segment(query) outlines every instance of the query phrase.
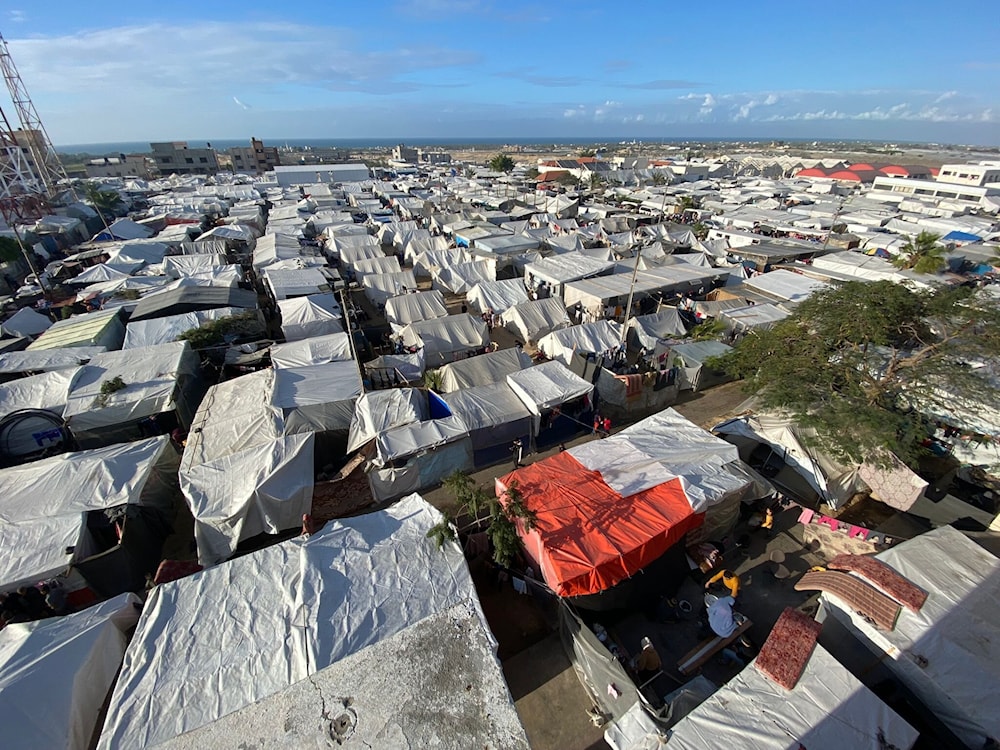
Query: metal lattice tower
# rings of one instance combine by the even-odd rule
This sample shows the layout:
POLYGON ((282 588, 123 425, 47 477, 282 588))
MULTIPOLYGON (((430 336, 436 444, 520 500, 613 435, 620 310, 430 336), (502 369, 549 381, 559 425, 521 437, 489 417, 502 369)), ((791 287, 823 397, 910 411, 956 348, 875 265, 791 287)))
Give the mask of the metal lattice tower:
POLYGON ((0 108, 0 214, 8 225, 13 227, 17 221, 25 221, 39 218, 44 212, 46 205, 44 189, 27 160, 21 146, 17 142, 5 113, 0 108))
MULTIPOLYGON (((68 180, 67 175, 10 54, 6 40, 0 34, 0 67, 7 85, 31 155, 37 177, 41 181, 44 195, 51 199, 57 195, 59 180, 68 180)), ((10 132, 9 123, 6 130, 10 132)))

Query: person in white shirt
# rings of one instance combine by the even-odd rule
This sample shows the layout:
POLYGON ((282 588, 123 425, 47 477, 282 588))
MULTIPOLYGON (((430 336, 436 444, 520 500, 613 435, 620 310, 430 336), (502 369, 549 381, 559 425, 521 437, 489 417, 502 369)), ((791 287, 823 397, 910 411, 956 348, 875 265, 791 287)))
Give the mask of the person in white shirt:
POLYGON ((713 602, 708 604, 707 615, 710 628, 717 635, 723 638, 728 637, 740 626, 733 609, 736 600, 731 596, 726 596, 717 599, 713 602))

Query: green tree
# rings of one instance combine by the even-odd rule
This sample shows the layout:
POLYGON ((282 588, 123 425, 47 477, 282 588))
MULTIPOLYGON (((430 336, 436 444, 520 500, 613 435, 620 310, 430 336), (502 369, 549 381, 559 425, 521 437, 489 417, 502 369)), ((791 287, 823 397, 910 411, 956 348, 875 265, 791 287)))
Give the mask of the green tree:
POLYGON ((488 165, 490 169, 496 172, 503 172, 508 173, 512 171, 515 165, 513 159, 508 155, 504 153, 498 153, 489 161, 488 165))
POLYGON ((701 222, 697 222, 690 228, 698 240, 704 240, 707 238, 709 230, 707 226, 701 222))
POLYGON ((585 158, 595 157, 597 152, 593 149, 585 148, 578 151, 578 157, 585 158))
POLYGON ((667 177, 661 170, 657 170, 652 173, 651 181, 653 185, 660 186, 667 184, 667 177))
POLYGON ((702 322, 692 328, 688 336, 695 341, 719 340, 725 332, 726 328, 724 322, 717 318, 710 319, 712 320, 702 322))
POLYGON ((700 201, 696 196, 685 195, 680 198, 677 203, 678 208, 682 211, 700 208, 700 201))
POLYGON ((959 412, 972 413, 983 404, 996 404, 1000 393, 982 363, 995 361, 1000 352, 1000 311, 985 299, 981 291, 962 287, 917 292, 887 281, 874 283, 852 282, 816 293, 797 307, 793 314, 770 329, 743 338, 732 352, 711 364, 745 380, 746 389, 757 394, 763 407, 786 410, 804 426, 815 428, 817 445, 846 460, 886 462, 888 450, 914 467, 923 453, 920 442, 928 435, 927 416, 959 412))
POLYGON ((941 270, 946 265, 945 256, 946 250, 939 242, 940 236, 932 232, 922 231, 915 238, 911 237, 902 248, 901 253, 893 260, 893 264, 902 269, 911 269, 919 273, 933 274, 941 270))
POLYGON ((8 263, 17 261, 23 257, 20 246, 15 238, 0 236, 0 262, 8 263))
POLYGON ((578 183, 578 178, 569 173, 565 173, 558 176, 555 181, 560 184, 567 187, 575 187, 578 183))
POLYGON ((87 201, 96 209, 103 214, 113 216, 124 204, 120 194, 114 190, 102 190, 99 184, 92 181, 82 183, 82 190, 87 201))
POLYGON ((539 170, 535 167, 531 167, 525 171, 525 177, 530 180, 536 180, 539 176, 539 170))

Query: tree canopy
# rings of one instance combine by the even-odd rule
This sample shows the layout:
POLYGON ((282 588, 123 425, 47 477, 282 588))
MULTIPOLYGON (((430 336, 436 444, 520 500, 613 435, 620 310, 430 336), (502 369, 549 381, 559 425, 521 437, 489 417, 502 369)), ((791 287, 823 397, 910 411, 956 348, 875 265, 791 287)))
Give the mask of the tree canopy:
POLYGON ((984 404, 995 404, 1000 393, 995 367, 1000 350, 1000 309, 977 290, 964 287, 945 287, 932 291, 917 291, 886 281, 874 283, 852 282, 815 293, 775 327, 747 335, 732 351, 712 364, 743 380, 748 390, 756 393, 763 408, 786 410, 802 424, 815 429, 819 445, 843 460, 885 462, 889 451, 914 467, 923 453, 921 442, 929 435, 928 419, 940 418, 958 428, 984 404))
POLYGON ((910 237, 901 249, 901 253, 893 260, 894 265, 903 269, 911 269, 919 273, 935 274, 945 266, 945 248, 939 244, 940 236, 932 232, 922 231, 914 238, 910 237))
POLYGON ((490 169, 496 172, 509 172, 513 170, 515 165, 513 159, 508 155, 504 153, 498 153, 490 160, 489 165, 490 169))
POLYGON ((92 181, 82 183, 82 189, 87 201, 103 214, 114 214, 117 209, 123 205, 123 201, 119 193, 114 190, 102 190, 99 184, 92 181))

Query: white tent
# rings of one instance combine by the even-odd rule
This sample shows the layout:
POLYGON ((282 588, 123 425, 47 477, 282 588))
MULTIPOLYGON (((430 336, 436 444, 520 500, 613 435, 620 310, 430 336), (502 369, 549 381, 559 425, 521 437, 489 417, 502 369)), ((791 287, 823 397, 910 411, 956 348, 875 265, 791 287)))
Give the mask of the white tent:
MULTIPOLYGON (((331 523, 311 537, 299 537, 153 589, 144 609, 111 699, 98 748, 154 746, 242 709, 449 608, 462 605, 472 612, 483 628, 487 627, 460 547, 449 541, 440 549, 426 534, 443 516, 417 496, 411 496, 385 510, 331 523)), ((420 695, 420 704, 453 704, 455 695, 420 695)), ((500 746, 522 747, 506 738, 500 746)), ((368 708, 358 704, 362 717, 368 708)))
POLYGON ((744 284, 754 290, 762 292, 783 301, 798 302, 808 298, 813 292, 828 288, 829 285, 825 282, 786 270, 778 269, 746 280, 744 284))
POLYGON ((338 240, 338 250, 341 262, 345 266, 350 267, 359 262, 365 260, 384 258, 387 257, 380 246, 371 242, 357 243, 353 242, 349 243, 343 243, 338 240))
POLYGON ((341 332, 321 336, 317 336, 287 343, 273 345, 270 350, 272 365, 276 369, 309 365, 353 359, 348 333, 341 332))
POLYGON ((441 393, 450 393, 463 389, 503 381, 508 374, 530 367, 532 363, 531 358, 521 350, 516 348, 504 349, 455 361, 439 368, 441 393))
POLYGON ((507 309, 500 318, 505 328, 526 343, 534 343, 547 334, 570 325, 569 317, 561 299, 556 297, 524 302, 507 309))
POLYGON ((201 361, 186 342, 174 342, 125 351, 117 351, 94 355, 80 370, 70 389, 65 417, 79 439, 102 440, 115 434, 115 428, 130 429, 133 423, 146 417, 176 410, 182 424, 188 424, 195 409, 188 391, 196 382, 201 361), (108 393, 102 392, 103 384, 120 377, 125 387, 108 393))
POLYGON ((387 256, 383 255, 378 257, 362 259, 355 261, 350 264, 351 268, 360 279, 366 274, 391 273, 399 272, 401 269, 398 259, 394 256, 387 256))
POLYGON ((705 362, 714 358, 722 356, 732 351, 732 347, 715 340, 691 341, 672 345, 666 363, 668 367, 675 366, 679 368, 678 385, 681 390, 698 390, 720 382, 719 378, 724 375, 714 373, 705 367, 705 362))
POLYGON ((768 329, 790 315, 787 311, 775 304, 756 304, 746 307, 722 310, 719 318, 731 329, 738 332, 743 332, 754 329, 768 329))
MULTIPOLYGON (((70 388, 78 373, 78 368, 67 368, 16 379, 0 384, 0 419, 20 409, 41 409, 51 411, 60 421, 67 405, 70 388)), ((2 434, 3 452, 7 457, 23 456, 41 451, 54 441, 59 442, 63 438, 55 422, 40 416, 22 415, 20 419, 6 427, 2 434)))
POLYGON ((392 297, 386 302, 385 313, 386 320, 393 326, 403 327, 410 323, 418 321, 444 317, 448 315, 442 294, 437 290, 426 291, 392 297))
POLYGON ((525 439, 532 434, 534 421, 530 410, 506 382, 502 381, 458 390, 447 394, 443 397, 453 413, 466 426, 474 451, 495 446, 507 446, 516 438, 525 439))
POLYGON ((198 328, 206 323, 245 312, 246 310, 228 307, 216 308, 130 322, 127 327, 122 349, 126 350, 152 346, 176 341, 183 333, 198 328))
POLYGON ((600 354, 618 349, 621 341, 621 324, 614 321, 602 320, 553 331, 539 340, 538 348, 548 357, 570 366, 574 352, 600 354))
POLYGON ((69 750, 88 750, 105 700, 119 670, 128 640, 127 634, 138 620, 141 602, 133 593, 119 595, 92 607, 67 616, 7 625, 0 633, 0 724, 7 728, 4 740, 5 750, 34 750, 38 748, 65 748, 69 750))
POLYGON ((636 316, 628 320, 628 327, 640 347, 644 348, 654 357, 667 351, 666 340, 686 336, 687 330, 676 307, 661 307, 659 311, 653 314, 636 316))
POLYGON ((412 270, 407 269, 396 273, 376 274, 368 274, 360 281, 366 296, 374 305, 383 305, 392 297, 402 294, 409 290, 416 290, 418 286, 412 270))
POLYGON ((333 294, 316 294, 282 300, 277 303, 281 318, 281 328, 286 341, 294 341, 343 332, 341 309, 333 294))
POLYGON ((494 281, 496 277, 496 265, 493 261, 475 260, 470 262, 460 263, 439 268, 433 273, 433 284, 435 288, 442 288, 453 294, 465 294, 473 287, 485 281, 494 281))
POLYGON ((25 307, 20 309, 0 325, 0 329, 4 334, 15 337, 30 336, 37 336, 53 325, 53 321, 46 316, 36 312, 30 308, 25 307))
POLYGON ((475 311, 482 313, 490 309, 496 313, 500 313, 517 304, 528 301, 529 298, 521 278, 501 280, 481 282, 472 287, 466 294, 466 299, 475 311))
POLYGON ((166 435, 138 442, 118 444, 101 449, 61 454, 55 457, 0 470, 0 588, 7 589, 55 576, 99 551, 87 526, 87 511, 113 508, 127 504, 143 505, 142 492, 170 442, 166 435))
POLYGON ((394 427, 425 419, 427 415, 427 407, 426 400, 418 389, 406 388, 395 388, 380 391, 366 392, 358 398, 350 426, 347 453, 351 453, 374 439, 381 433, 394 427))
POLYGON ((225 267, 227 263, 225 255, 213 253, 203 253, 205 254, 165 256, 163 260, 163 271, 169 278, 178 279, 200 273, 210 272, 225 267))
POLYGON ((302 247, 297 238, 293 236, 279 233, 269 233, 258 239, 255 244, 252 256, 252 261, 255 268, 260 269, 279 261, 293 259, 300 257, 302 247))
POLYGON ((205 565, 215 564, 231 556, 240 541, 264 532, 276 533, 299 525, 302 514, 310 512, 314 480, 314 441, 312 433, 283 435, 284 423, 279 409, 271 404, 274 381, 273 371, 263 370, 218 384, 209 389, 193 422, 179 471, 180 485, 195 520, 195 534, 200 562, 205 565))
MULTIPOLYGON (((422 277, 432 277, 438 269, 470 261, 469 252, 463 248, 453 248, 446 245, 444 248, 430 249, 424 250, 411 259, 415 275, 422 277)), ((439 237, 440 241, 446 239, 439 237)))
POLYGON ((317 267, 293 269, 277 269, 272 266, 263 270, 264 281, 276 301, 282 301, 288 298, 329 293, 335 287, 335 281, 331 279, 330 275, 336 273, 329 269, 322 269, 317 267))
POLYGON ((773 748, 871 748, 890 747, 907 750, 915 743, 918 733, 817 643, 795 687, 790 691, 778 685, 759 671, 753 662, 715 693, 673 726, 665 743, 672 750, 769 750, 773 748))
POLYGON ((555 407, 591 393, 594 386, 573 373, 559 361, 549 361, 508 375, 505 380, 511 389, 532 413, 537 416, 551 410, 555 407))
POLYGON ((945 525, 904 542, 875 556, 926 593, 928 598, 917 613, 903 606, 892 630, 876 630, 848 604, 830 592, 821 594, 821 609, 831 613, 862 641, 924 705, 970 748, 983 748, 990 738, 1000 737, 1000 714, 996 709, 995 695, 1000 688, 1000 641, 996 636, 996 614, 1000 593, 1000 560, 955 529, 945 525))
POLYGON ((561 296, 564 283, 610 272, 614 267, 614 262, 593 258, 577 252, 571 252, 549 257, 525 266, 525 284, 530 288, 536 287, 540 281, 552 286, 554 295, 561 296))
POLYGON ((473 447, 466 427, 459 418, 451 416, 398 426, 379 434, 376 440, 376 455, 370 463, 368 478, 374 497, 382 502, 434 485, 458 471, 470 471, 474 468, 473 447))
POLYGON ((405 346, 422 348, 428 365, 439 364, 453 359, 456 355, 485 347, 489 344, 489 336, 485 322, 467 313, 411 323, 398 331, 397 336, 405 346))
POLYGON ((82 346, 78 347, 54 348, 49 349, 0 353, 0 373, 15 374, 42 371, 51 371, 63 369, 74 369, 86 363, 95 355, 106 351, 105 347, 97 346, 89 347, 82 346))
POLYGON ((281 411, 284 434, 324 431, 348 431, 352 420, 355 401, 362 391, 361 376, 356 362, 351 359, 308 366, 274 369, 272 404, 281 411))

